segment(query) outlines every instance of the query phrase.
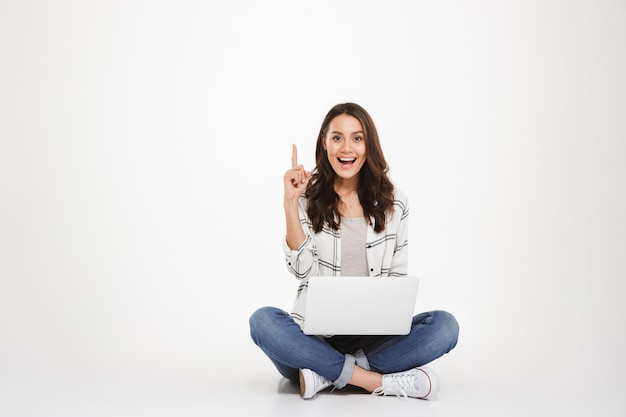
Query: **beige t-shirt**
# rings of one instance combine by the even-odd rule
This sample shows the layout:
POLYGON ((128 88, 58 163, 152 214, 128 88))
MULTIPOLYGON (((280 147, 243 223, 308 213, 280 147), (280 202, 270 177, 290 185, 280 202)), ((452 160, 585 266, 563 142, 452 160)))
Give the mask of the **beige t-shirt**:
POLYGON ((367 222, 364 217, 348 218, 342 217, 341 220, 341 275, 346 276, 369 276, 366 255, 366 247, 365 247, 367 227, 367 222))

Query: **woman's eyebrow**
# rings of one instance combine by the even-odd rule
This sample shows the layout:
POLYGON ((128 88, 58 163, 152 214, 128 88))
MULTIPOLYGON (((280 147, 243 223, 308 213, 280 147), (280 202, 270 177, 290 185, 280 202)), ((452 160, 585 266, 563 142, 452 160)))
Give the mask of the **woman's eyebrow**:
MULTIPOLYGON (((352 132, 351 135, 359 134, 363 135, 365 133, 362 131, 354 131, 356 132, 352 132)), ((329 133, 334 134, 344 135, 344 133, 342 132, 336 131, 332 131, 329 133)))

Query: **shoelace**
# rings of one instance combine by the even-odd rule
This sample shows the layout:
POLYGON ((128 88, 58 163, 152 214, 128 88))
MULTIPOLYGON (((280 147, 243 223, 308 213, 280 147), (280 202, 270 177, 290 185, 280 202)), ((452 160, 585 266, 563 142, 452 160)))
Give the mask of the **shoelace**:
POLYGON ((384 387, 379 387, 371 393, 371 395, 378 396, 382 395, 385 396, 390 395, 394 395, 398 397, 399 399, 404 400, 408 400, 408 396, 407 396, 405 391, 401 389, 397 392, 393 391, 386 391, 382 388, 384 387))
POLYGON ((407 391, 411 391, 415 389, 414 384, 413 378, 407 378, 407 376, 403 376, 399 377, 394 377, 394 379, 386 388, 382 386, 374 390, 370 395, 381 395, 385 396, 390 395, 394 395, 404 400, 408 399, 407 391))

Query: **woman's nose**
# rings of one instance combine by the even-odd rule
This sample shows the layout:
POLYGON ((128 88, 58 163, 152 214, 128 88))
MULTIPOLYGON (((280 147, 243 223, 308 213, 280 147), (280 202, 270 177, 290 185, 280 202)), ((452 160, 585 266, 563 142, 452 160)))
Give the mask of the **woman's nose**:
POLYGON ((345 140, 341 142, 340 150, 344 151, 348 151, 351 150, 351 144, 349 140, 345 140))

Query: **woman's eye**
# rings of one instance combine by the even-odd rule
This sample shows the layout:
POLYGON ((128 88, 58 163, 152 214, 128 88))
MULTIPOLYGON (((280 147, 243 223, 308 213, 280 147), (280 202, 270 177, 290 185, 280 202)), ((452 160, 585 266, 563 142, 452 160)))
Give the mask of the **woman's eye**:
POLYGON ((339 136, 335 136, 334 135, 333 140, 338 141, 342 140, 341 139, 341 137, 339 136))
POLYGON ((357 142, 362 141, 362 137, 358 136, 356 136, 352 139, 357 142))

